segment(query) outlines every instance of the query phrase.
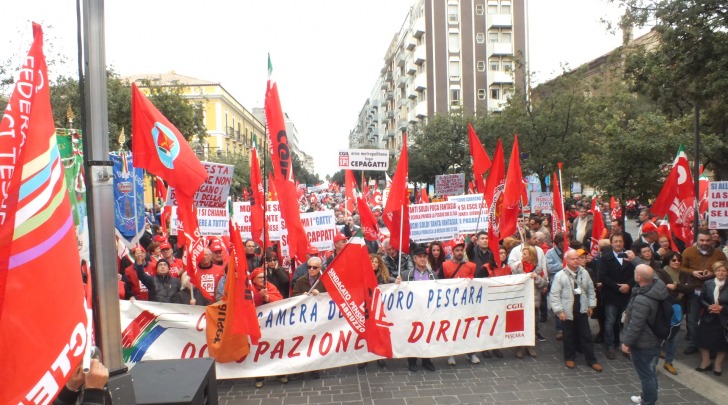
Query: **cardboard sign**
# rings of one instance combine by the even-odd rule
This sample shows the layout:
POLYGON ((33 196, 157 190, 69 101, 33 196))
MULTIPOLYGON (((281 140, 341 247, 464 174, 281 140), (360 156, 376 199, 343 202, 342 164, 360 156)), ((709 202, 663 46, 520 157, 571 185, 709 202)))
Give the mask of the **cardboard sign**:
POLYGON ((458 213, 458 233, 465 234, 475 233, 480 230, 487 230, 488 226, 487 213, 488 215, 488 207, 483 198, 483 194, 467 194, 469 195, 448 196, 448 201, 456 202, 458 213))
POLYGON ((538 192, 534 191, 530 193, 530 202, 531 212, 534 212, 536 208, 541 208, 543 214, 550 214, 552 210, 553 202, 553 192, 538 192))
POLYGON ((413 205, 409 206, 410 224, 410 238, 418 243, 439 240, 448 240, 453 238, 458 232, 458 217, 457 204, 451 201, 434 203, 413 205))
POLYGON ((709 207, 708 211, 709 217, 709 223, 708 225, 710 229, 728 229, 728 181, 711 181, 708 188, 709 198, 709 207))
MULTIPOLYGON (((225 208, 227 199, 232 181, 234 166, 217 163, 207 162, 202 162, 208 174, 208 179, 200 187, 194 196, 194 202, 197 207, 225 208)), ((178 206, 174 188, 169 186, 166 204, 168 206, 178 206)))
POLYGON ((464 193, 465 185, 465 176, 462 174, 439 175, 435 177, 435 194, 443 196, 450 195, 460 195, 464 193))
POLYGON ((348 149, 339 152, 338 163, 338 168, 341 169, 359 170, 376 171, 387 171, 389 163, 389 150, 367 149, 348 149))
MULTIPOLYGON (((200 233, 203 236, 220 236, 229 234, 229 217, 227 208, 198 208, 197 211, 198 221, 200 233)), ((177 206, 171 207, 170 232, 171 235, 177 235, 179 230, 182 229, 181 224, 177 215, 177 206)))

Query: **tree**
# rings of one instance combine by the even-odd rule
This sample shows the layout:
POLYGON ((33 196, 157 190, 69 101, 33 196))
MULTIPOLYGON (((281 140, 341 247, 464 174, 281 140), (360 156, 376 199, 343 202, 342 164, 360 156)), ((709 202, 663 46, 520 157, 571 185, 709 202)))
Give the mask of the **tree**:
POLYGON ((466 179, 470 170, 470 163, 467 132, 467 119, 458 113, 448 115, 438 115, 434 117, 420 130, 414 133, 413 139, 414 143, 408 148, 409 158, 409 181, 416 182, 433 184, 437 175, 461 173, 466 173, 466 179))
POLYGON ((303 166, 301 161, 299 157, 296 153, 292 153, 292 160, 293 172, 295 177, 299 182, 299 183, 311 185, 319 183, 321 181, 318 174, 312 174, 303 166))
POLYGON ((237 198, 237 197, 242 195, 242 189, 250 187, 250 163, 249 158, 242 158, 239 156, 228 155, 230 156, 214 156, 214 154, 210 154, 208 160, 212 162, 231 165, 234 166, 233 175, 230 190, 230 196, 234 202, 237 198))
POLYGON ((175 125, 180 132, 188 141, 197 139, 203 141, 206 134, 206 128, 204 122, 203 104, 199 103, 190 103, 183 95, 183 85, 178 86, 174 85, 166 86, 155 85, 150 80, 141 80, 141 87, 148 88, 149 92, 148 98, 155 106, 171 123, 175 125))
MULTIPOLYGON (((653 47, 636 52, 627 58, 625 76, 631 85, 631 89, 652 99, 672 118, 681 119, 698 108, 702 111, 701 128, 702 135, 711 135, 718 139, 725 139, 728 134, 728 106, 725 102, 725 95, 728 91, 728 12, 725 0, 618 0, 620 4, 626 7, 627 12, 619 23, 624 30, 634 25, 641 26, 656 20, 655 30, 659 39, 653 47)), ((728 145, 723 141, 710 148, 702 148, 701 155, 708 158, 700 161, 713 164, 722 177, 728 177, 728 145)))

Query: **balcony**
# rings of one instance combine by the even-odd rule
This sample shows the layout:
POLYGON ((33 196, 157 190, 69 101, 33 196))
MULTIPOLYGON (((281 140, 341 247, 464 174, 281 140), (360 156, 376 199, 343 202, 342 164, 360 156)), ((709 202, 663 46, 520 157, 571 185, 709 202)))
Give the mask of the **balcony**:
POLYGON ((489 72, 488 74, 491 78, 493 83, 511 84, 515 82, 514 81, 512 73, 508 72, 497 71, 495 72, 489 72))
POLYGON ((414 52, 414 63, 418 65, 420 65, 425 62, 426 58, 426 48, 424 47, 418 47, 414 52))
POLYGON ((393 111, 389 111, 384 114, 384 120, 387 121, 394 119, 394 113, 393 111))
POLYGON ((392 91, 387 91, 385 94, 385 99, 386 101, 390 101, 392 100, 394 96, 392 91))
POLYGON ((391 129, 386 132, 387 139, 388 138, 394 138, 395 136, 395 131, 391 129))
POLYGON ((411 51, 415 48, 417 44, 417 40, 412 36, 411 35, 407 35, 404 42, 404 45, 406 49, 411 51))
POLYGON ((513 55, 513 43, 490 43, 490 55, 513 55))
POLYGON ((414 89, 417 91, 422 91, 426 89, 427 87, 427 76, 424 74, 420 74, 415 77, 414 84, 414 89))
POLYGON ((417 68, 415 64, 410 62, 411 63, 408 63, 405 72, 406 70, 406 74, 411 75, 413 75, 417 73, 417 68))
POLYGON ((414 110, 410 110, 408 114, 408 122, 411 124, 415 124, 419 122, 419 120, 416 115, 416 113, 414 110))
POLYGON ((400 76, 397 82, 397 87, 401 89, 401 88, 405 88, 407 84, 408 78, 407 76, 400 76))
POLYGON ((427 117, 428 113, 427 102, 425 101, 421 101, 416 105, 415 110, 415 116, 418 118, 423 118, 427 117))
POLYGON ((400 53, 396 58, 396 63, 398 67, 403 67, 405 64, 406 60, 406 56, 404 53, 400 53))
POLYGON ((512 27, 512 16, 509 14, 493 14, 487 16, 486 23, 487 27, 490 28, 508 27, 512 27))
POLYGON ((381 83, 380 87, 382 90, 386 90, 389 86, 389 83, 383 80, 381 83))
POLYGON ((418 39, 422 37, 424 35, 425 31, 425 23, 424 18, 420 18, 415 21, 415 22, 412 28, 412 33, 413 37, 418 39))
POLYGON ((393 80, 393 76, 391 71, 388 71, 384 76, 385 83, 386 82, 391 82, 393 80))
POLYGON ((410 86, 409 86, 407 90, 407 98, 412 99, 417 99, 418 95, 418 93, 414 86, 414 85, 410 86))
POLYGON ((488 110, 494 112, 499 112, 504 110, 507 105, 508 101, 506 100, 492 99, 492 98, 488 100, 488 110))

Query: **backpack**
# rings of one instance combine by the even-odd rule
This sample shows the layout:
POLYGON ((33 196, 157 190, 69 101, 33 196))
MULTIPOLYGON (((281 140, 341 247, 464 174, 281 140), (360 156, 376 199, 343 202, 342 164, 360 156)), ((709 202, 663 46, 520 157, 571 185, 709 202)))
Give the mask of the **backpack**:
POLYGON ((651 329, 654 335, 660 340, 668 340, 671 338, 674 321, 675 312, 676 312, 675 306, 677 306, 681 318, 681 309, 679 305, 673 297, 669 296, 666 299, 657 301, 658 303, 657 309, 654 320, 651 325, 648 321, 648 325, 651 329))

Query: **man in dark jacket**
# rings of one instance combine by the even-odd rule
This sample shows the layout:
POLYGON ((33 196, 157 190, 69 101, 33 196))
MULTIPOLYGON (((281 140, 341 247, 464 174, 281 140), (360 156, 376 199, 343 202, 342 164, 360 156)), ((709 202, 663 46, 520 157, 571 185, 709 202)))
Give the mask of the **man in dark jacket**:
POLYGON ((604 326, 604 344, 607 358, 611 360, 615 359, 615 351, 619 346, 618 336, 620 318, 626 307, 630 296, 630 292, 634 284, 634 266, 631 261, 632 255, 628 255, 624 249, 624 239, 622 233, 615 233, 610 236, 611 249, 604 249, 598 263, 598 279, 601 284, 601 296, 604 306, 605 317, 604 326))
POLYGON ((495 263, 494 257, 488 246, 488 235, 486 231, 479 231, 476 235, 475 242, 471 241, 466 248, 466 253, 468 256, 469 261, 475 263, 475 278, 483 278, 489 276, 488 267, 494 268, 493 263, 495 263))
POLYGON ((660 301, 666 299, 668 294, 665 284, 654 276, 654 270, 648 265, 639 265, 635 270, 634 278, 636 285, 632 290, 632 294, 626 310, 626 316, 623 330, 620 336, 622 343, 622 352, 630 354, 636 372, 640 379, 642 391, 640 396, 633 396, 631 399, 633 403, 639 403, 645 405, 652 405, 656 403, 658 394, 658 382, 655 369, 659 358, 659 352, 662 341, 656 337, 649 325, 654 323, 660 301))
POLYGON ((169 263, 164 259, 160 259, 156 264, 156 274, 153 278, 144 271, 144 265, 135 263, 134 268, 139 279, 149 290, 149 301, 155 302, 172 303, 180 303, 179 293, 181 289, 181 281, 177 278, 171 277, 169 263))

